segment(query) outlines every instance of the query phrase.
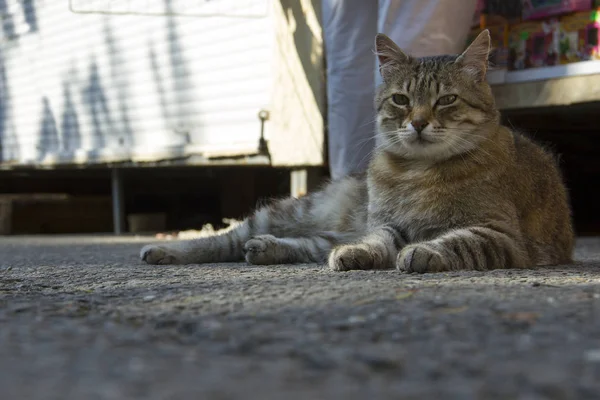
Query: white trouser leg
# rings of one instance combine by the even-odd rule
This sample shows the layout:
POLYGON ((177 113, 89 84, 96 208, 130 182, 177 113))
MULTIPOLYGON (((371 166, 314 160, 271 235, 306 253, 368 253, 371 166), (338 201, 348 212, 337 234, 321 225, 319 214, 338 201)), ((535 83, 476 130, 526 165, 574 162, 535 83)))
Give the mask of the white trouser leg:
POLYGON ((463 50, 476 5, 476 0, 378 0, 322 0, 323 24, 327 64, 328 136, 329 161, 332 178, 338 179, 348 174, 365 171, 374 145, 374 124, 375 112, 373 106, 374 87, 381 82, 373 53, 375 33, 380 32, 387 34, 406 52, 417 57, 444 54, 456 54, 463 50))
POLYGON ((348 174, 365 170, 373 147, 374 123, 374 115, 373 98, 374 94, 373 53, 374 38, 376 34, 377 4, 376 0, 322 0, 323 22, 327 68, 328 124, 328 141, 330 170, 333 179, 338 179, 348 174))
MULTIPOLYGON (((477 0, 379 0, 378 25, 378 31, 385 34, 395 41, 401 49, 412 56, 419 57, 447 54, 458 54, 464 50, 466 38, 470 29, 477 2, 477 0)), ((381 79, 377 72, 376 82, 380 85, 381 79)))

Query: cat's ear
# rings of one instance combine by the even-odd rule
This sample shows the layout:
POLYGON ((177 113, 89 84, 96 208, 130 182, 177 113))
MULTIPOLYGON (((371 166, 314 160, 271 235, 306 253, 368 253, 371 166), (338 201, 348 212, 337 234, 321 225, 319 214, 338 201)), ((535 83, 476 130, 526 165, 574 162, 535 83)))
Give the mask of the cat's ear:
POLYGON ((467 73, 473 77, 476 81, 481 82, 485 79, 488 66, 488 60, 490 49, 491 39, 488 29, 482 31, 463 53, 457 58, 456 63, 461 65, 462 69, 467 73))
POLYGON ((375 44, 376 54, 379 61, 379 69, 383 79, 386 81, 393 69, 402 64, 408 63, 410 61, 410 57, 403 52, 389 37, 384 34, 380 33, 376 35, 375 44))

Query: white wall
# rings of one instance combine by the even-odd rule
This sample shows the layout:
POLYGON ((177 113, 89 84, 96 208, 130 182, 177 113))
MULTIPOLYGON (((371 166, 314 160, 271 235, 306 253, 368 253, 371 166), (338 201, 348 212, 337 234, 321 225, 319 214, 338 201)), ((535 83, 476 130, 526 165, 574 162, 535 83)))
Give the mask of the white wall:
POLYGON ((31 0, 27 21, 21 8, 9 6, 18 3, 13 0, 0 0, 0 14, 9 15, 14 27, 5 25, 0 42, 0 133, 3 163, 35 164, 129 160, 154 160, 192 153, 247 154, 256 150, 260 133, 258 110, 269 105, 272 88, 273 25, 268 17, 268 0, 236 0, 237 7, 231 7, 233 0, 212 0, 202 7, 202 1, 164 0, 71 0, 72 11, 67 0, 31 0), (195 16, 164 16, 165 11, 195 16), (234 12, 239 16, 203 16, 234 12), (97 11, 119 12, 124 14, 102 14, 97 11))

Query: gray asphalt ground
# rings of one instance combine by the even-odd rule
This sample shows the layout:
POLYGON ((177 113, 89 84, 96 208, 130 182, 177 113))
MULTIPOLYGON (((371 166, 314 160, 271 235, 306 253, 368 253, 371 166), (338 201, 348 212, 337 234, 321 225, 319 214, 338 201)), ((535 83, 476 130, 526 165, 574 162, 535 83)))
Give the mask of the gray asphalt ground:
POLYGON ((378 399, 600 399, 600 239, 580 239, 576 265, 540 269, 410 275, 392 271, 335 273, 316 265, 259 267, 240 264, 192 266, 147 266, 138 261, 138 251, 148 238, 73 237, 35 238, 13 237, 0 240, 0 399, 220 399, 378 399))

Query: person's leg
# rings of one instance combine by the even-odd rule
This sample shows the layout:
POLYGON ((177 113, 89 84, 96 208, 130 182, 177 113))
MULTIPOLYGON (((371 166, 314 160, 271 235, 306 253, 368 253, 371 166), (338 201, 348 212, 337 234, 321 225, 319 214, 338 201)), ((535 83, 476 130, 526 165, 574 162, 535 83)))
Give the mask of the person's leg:
POLYGON ((331 176, 334 180, 350 174, 365 171, 374 145, 374 111, 373 107, 374 85, 374 59, 373 46, 377 25, 377 2, 370 0, 322 0, 323 26, 327 67, 328 127, 328 145, 331 176))
MULTIPOLYGON (((464 50, 468 33, 471 28, 472 20, 476 8, 477 0, 379 0, 378 22, 377 27, 379 32, 385 34, 397 43, 400 48, 412 56, 419 57, 447 54, 459 54, 464 50)), ((382 82, 377 73, 377 84, 382 82)))

